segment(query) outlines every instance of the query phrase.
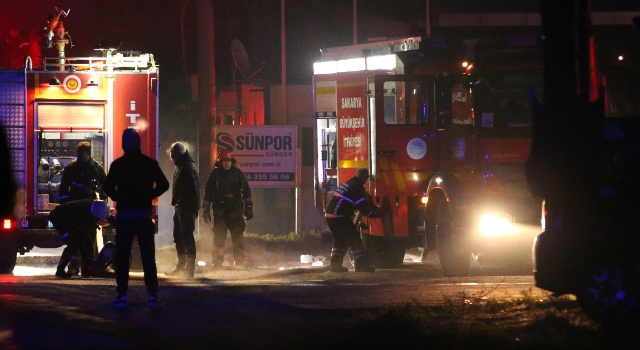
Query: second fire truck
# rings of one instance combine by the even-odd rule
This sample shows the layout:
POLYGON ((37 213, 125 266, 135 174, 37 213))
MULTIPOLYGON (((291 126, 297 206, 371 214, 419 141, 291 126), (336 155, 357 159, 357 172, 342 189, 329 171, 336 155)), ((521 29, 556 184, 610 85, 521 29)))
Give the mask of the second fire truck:
MULTIPOLYGON (((511 54, 508 61, 503 61, 499 50, 476 55, 447 56, 437 42, 413 37, 401 39, 326 49, 314 66, 314 92, 318 139, 317 176, 318 206, 322 206, 335 187, 353 176, 358 168, 367 167, 372 175, 367 188, 382 212, 380 219, 362 221, 364 245, 377 267, 397 267, 402 264, 407 247, 423 248, 423 260, 429 252, 437 252, 444 273, 448 276, 468 275, 472 259, 506 254, 530 265, 533 238, 539 231, 541 201, 530 194, 524 175, 524 163, 530 152, 531 114, 530 92, 542 98, 542 73, 539 65, 527 65, 524 61, 536 61, 529 53, 523 53, 521 63, 511 54)), ((468 53, 485 46, 483 41, 466 41, 468 53)))

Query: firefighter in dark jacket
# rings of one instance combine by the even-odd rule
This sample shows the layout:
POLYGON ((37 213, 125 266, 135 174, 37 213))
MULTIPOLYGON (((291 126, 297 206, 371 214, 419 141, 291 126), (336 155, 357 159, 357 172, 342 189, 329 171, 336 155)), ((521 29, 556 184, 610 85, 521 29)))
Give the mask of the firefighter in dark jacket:
POLYGON ((107 197, 100 187, 94 185, 94 183, 103 184, 106 177, 105 169, 96 161, 91 156, 91 144, 87 141, 83 141, 77 144, 77 159, 70 162, 65 166, 62 175, 59 191, 61 204, 69 200, 88 199, 94 199, 96 196, 96 189, 98 189, 99 196, 101 200, 105 200, 107 197))
POLYGON ((367 262, 361 238, 354 223, 351 218, 355 210, 370 218, 376 218, 378 209, 371 201, 366 200, 367 195, 365 190, 364 185, 369 177, 368 169, 364 168, 359 168, 355 176, 344 183, 335 191, 325 210, 325 218, 334 240, 331 256, 330 271, 335 272, 346 272, 348 269, 342 266, 343 259, 346 253, 348 248, 351 248, 355 261, 355 272, 374 272, 375 268, 369 265, 367 262))
MULTIPOLYGON (((96 161, 91 156, 91 143, 87 141, 82 141, 76 146, 77 154, 77 158, 66 165, 63 171, 59 189, 60 199, 60 205, 70 201, 85 199, 95 199, 97 192, 100 200, 106 200, 107 196, 102 189, 102 184, 106 177, 104 168, 96 161)), ((96 226, 90 224, 84 227, 83 240, 81 240, 82 247, 76 247, 85 253, 80 255, 80 262, 78 262, 78 251, 66 251, 69 250, 75 250, 74 245, 67 245, 62 255, 70 255, 71 259, 69 263, 69 273, 74 274, 78 274, 79 264, 81 263, 81 269, 83 276, 87 275, 88 270, 94 260, 93 248, 95 244, 96 234, 96 226), (86 254, 90 251, 92 254, 86 254)), ((57 277, 67 277, 62 274, 57 277)))
POLYGON ((195 161, 181 142, 176 142, 171 145, 170 152, 170 156, 175 165, 172 187, 172 198, 171 203, 175 208, 173 219, 173 237, 177 253, 178 261, 176 267, 173 271, 165 273, 168 276, 180 276, 189 278, 194 276, 195 263, 196 257, 196 245, 194 236, 195 224, 200 206, 199 203, 199 195, 198 172, 196 166, 195 161))
POLYGON ((158 284, 157 271, 155 259, 155 226, 152 216, 152 201, 169 189, 169 183, 156 160, 143 154, 140 148, 141 139, 136 129, 127 128, 123 133, 122 140, 123 156, 113 161, 103 187, 106 194, 116 202, 117 215, 116 213, 117 227, 116 233, 117 247, 115 257, 117 292, 117 298, 112 302, 112 307, 125 307, 127 303, 127 297, 131 250, 134 237, 136 235, 139 244, 145 283, 148 293, 148 307, 162 306, 162 302, 157 297, 158 284))
POLYGON ((213 230, 214 240, 213 267, 221 267, 224 259, 225 249, 225 242, 228 230, 231 236, 233 249, 234 265, 244 267, 244 251, 243 236, 246 226, 246 220, 250 220, 253 216, 253 205, 249 185, 242 171, 233 164, 234 160, 233 154, 227 150, 222 150, 219 154, 217 166, 210 174, 206 184, 203 205, 203 218, 206 223, 211 222, 211 210, 213 210, 213 230))
MULTIPOLYGON (((51 223, 67 246, 63 251, 57 269, 55 276, 63 278, 69 278, 76 273, 68 273, 63 271, 72 258, 73 253, 79 251, 82 261, 89 259, 93 263, 93 244, 95 240, 95 230, 99 222, 107 220, 109 213, 109 208, 106 202, 100 200, 86 199, 70 201, 58 206, 50 212, 48 219, 51 223), (93 236, 84 228, 93 227, 93 236)), ((82 272, 82 276, 86 277, 90 276, 89 265, 82 272)))

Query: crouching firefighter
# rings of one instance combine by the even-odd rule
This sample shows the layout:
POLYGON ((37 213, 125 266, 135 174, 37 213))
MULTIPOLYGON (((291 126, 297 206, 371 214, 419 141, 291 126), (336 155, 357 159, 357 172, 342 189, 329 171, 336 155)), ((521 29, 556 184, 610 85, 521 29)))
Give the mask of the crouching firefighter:
POLYGON ((367 195, 364 186, 370 176, 367 168, 359 168, 355 176, 344 183, 335 191, 325 210, 325 218, 334 240, 331 256, 330 271, 335 272, 346 272, 348 269, 342 266, 343 259, 349 248, 351 248, 355 261, 355 272, 375 272, 375 268, 368 264, 361 238, 355 224, 351 218, 355 210, 370 218, 378 218, 378 208, 370 201, 366 200, 367 195))
POLYGON ((80 270, 83 277, 90 277, 89 269, 93 262, 94 254, 94 248, 96 237, 96 230, 87 230, 86 228, 90 226, 97 227, 98 223, 102 222, 108 219, 109 215, 109 208, 106 202, 101 200, 84 199, 67 202, 56 207, 49 215, 48 219, 67 245, 63 251, 55 275, 62 278, 68 278, 77 273, 78 259, 81 266, 80 270), (69 270, 65 272, 66 265, 69 265, 69 270))
MULTIPOLYGON (((108 271, 107 268, 115 265, 114 260, 116 248, 116 238, 114 237, 111 241, 104 243, 103 247, 95 258, 89 269, 89 275, 93 277, 107 277, 114 278, 115 274, 111 271, 108 271)), ((110 215, 106 221, 112 228, 116 228, 116 218, 114 215, 110 215)))
POLYGON ((213 241, 214 245, 213 262, 213 267, 221 267, 224 259, 227 231, 229 231, 232 241, 234 265, 241 267, 245 264, 243 237, 246 226, 246 220, 253 218, 253 205, 249 185, 242 171, 233 164, 235 160, 232 153, 227 150, 221 150, 216 166, 210 174, 205 187, 205 192, 203 200, 203 218, 206 224, 211 221, 211 213, 213 209, 213 241))

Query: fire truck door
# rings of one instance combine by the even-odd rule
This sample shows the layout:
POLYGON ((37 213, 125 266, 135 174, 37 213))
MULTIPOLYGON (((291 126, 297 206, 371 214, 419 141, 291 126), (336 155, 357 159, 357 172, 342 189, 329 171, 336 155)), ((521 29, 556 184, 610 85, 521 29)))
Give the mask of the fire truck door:
POLYGON ((371 116, 372 128, 376 132, 371 134, 375 141, 375 146, 371 152, 373 168, 372 173, 375 179, 375 196, 415 196, 422 195, 422 186, 435 169, 436 162, 435 109, 434 103, 433 78, 428 76, 390 75, 381 76, 374 76, 375 92, 375 108, 371 116))

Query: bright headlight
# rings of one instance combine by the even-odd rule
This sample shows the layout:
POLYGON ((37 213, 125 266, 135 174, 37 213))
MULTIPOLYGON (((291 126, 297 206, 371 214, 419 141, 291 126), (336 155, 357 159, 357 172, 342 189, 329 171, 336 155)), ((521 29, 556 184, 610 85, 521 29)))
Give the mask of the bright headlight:
POLYGON ((486 214, 481 217, 479 224, 479 230, 481 234, 488 236, 496 236, 515 233, 517 229, 513 226, 509 217, 503 215, 493 214, 486 214))

